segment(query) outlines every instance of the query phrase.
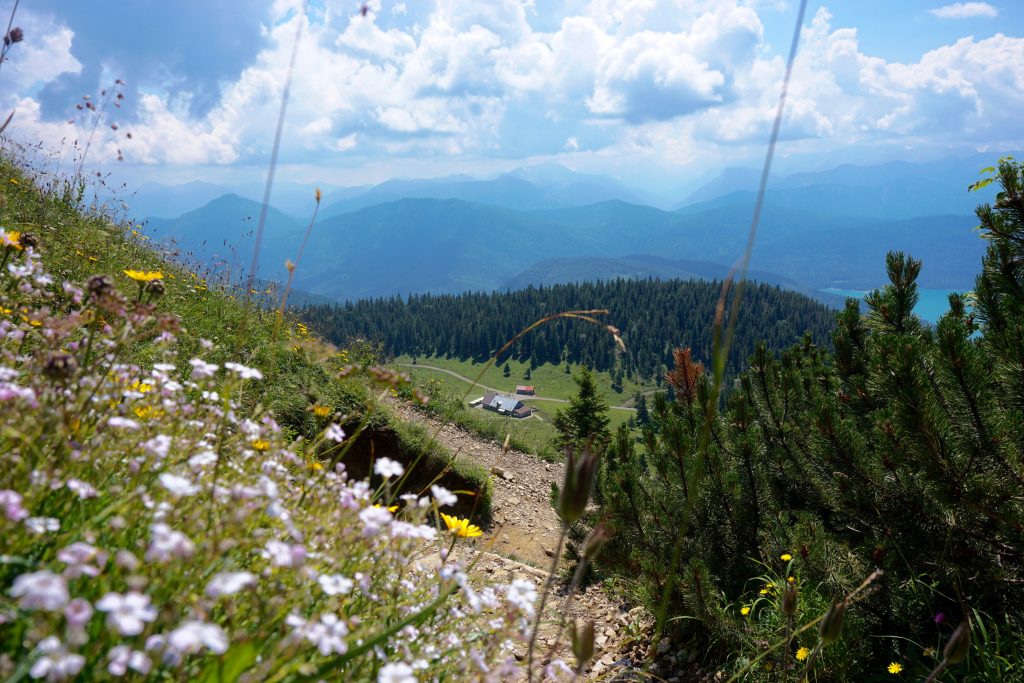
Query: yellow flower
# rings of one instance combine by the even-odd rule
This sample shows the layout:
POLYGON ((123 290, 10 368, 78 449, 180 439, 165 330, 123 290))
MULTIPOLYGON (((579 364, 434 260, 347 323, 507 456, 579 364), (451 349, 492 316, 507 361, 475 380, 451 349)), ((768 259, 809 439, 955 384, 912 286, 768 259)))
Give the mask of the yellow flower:
POLYGON ((795 582, 795 578, 794 576, 790 576, 787 578, 787 582, 791 584, 795 582))
MULTIPOLYGON (((389 506, 386 508, 389 512, 393 513, 397 511, 398 509, 398 505, 392 505, 394 506, 389 506)), ((374 504, 373 507, 376 508, 382 508, 385 507, 379 504, 374 504)))
POLYGON ((129 387, 131 390, 136 391, 143 394, 151 392, 153 390, 153 386, 147 383, 141 382, 139 380, 135 380, 129 387))
POLYGON ((16 185, 20 185, 19 181, 13 178, 11 178, 10 181, 11 184, 16 185))
POLYGON ((323 467, 321 463, 316 461, 312 461, 307 464, 307 466, 310 470, 317 471, 322 471, 323 467))
POLYGON ((158 418, 162 417, 164 415, 164 411, 150 406, 138 406, 133 408, 133 413, 141 419, 158 418))
POLYGON ((792 555, 788 553, 786 553, 781 555, 780 559, 785 562, 788 562, 792 560, 792 555))
POLYGON ((765 587, 765 588, 760 589, 759 594, 762 595, 766 595, 770 592, 769 588, 765 587))
POLYGON ((124 274, 133 280, 142 283, 146 283, 161 279, 164 277, 161 271, 123 270, 124 274))
POLYGON ((330 406, 318 405, 314 405, 312 408, 312 412, 318 417, 325 417, 329 415, 331 411, 330 406))
POLYGON ((468 519, 462 519, 441 513, 441 517, 445 523, 447 528, 453 532, 456 536, 468 538, 481 536, 483 532, 479 527, 470 523, 468 519))
POLYGON ((807 659, 811 651, 806 647, 802 647, 797 650, 795 656, 796 660, 801 662, 807 659))
POLYGON ((255 450, 260 452, 264 452, 268 450, 271 444, 266 440, 258 439, 251 442, 251 447, 255 450))
POLYGON ((2 242, 3 246, 19 250, 23 250, 23 246, 20 244, 21 234, 19 231, 4 231, 2 242))
POLYGON ((746 616, 750 614, 751 609, 749 606, 745 606, 741 608, 740 612, 742 616, 746 616))
POLYGON ((887 669, 889 673, 894 675, 899 674, 903 670, 903 666, 899 663, 895 662, 889 664, 887 669))

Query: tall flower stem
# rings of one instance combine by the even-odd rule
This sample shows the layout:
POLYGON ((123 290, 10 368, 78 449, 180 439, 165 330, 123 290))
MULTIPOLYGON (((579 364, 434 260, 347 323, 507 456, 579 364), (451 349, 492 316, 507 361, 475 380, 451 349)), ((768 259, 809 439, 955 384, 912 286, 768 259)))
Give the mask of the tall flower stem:
POLYGON ((528 647, 527 664, 528 681, 533 682, 533 660, 534 650, 544 612, 545 606, 553 586, 560 558, 568 533, 568 525, 563 522, 561 531, 557 546, 553 554, 552 561, 541 597, 528 647))

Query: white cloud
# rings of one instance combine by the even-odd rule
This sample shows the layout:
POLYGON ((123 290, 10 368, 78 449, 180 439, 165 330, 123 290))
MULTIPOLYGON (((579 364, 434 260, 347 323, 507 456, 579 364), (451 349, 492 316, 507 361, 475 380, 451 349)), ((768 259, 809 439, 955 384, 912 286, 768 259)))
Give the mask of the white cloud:
POLYGON ((956 3, 929 10, 930 13, 939 18, 956 19, 973 18, 977 17, 994 18, 998 16, 998 9, 986 2, 965 2, 963 3, 956 3))
POLYGON ((4 80, 9 79, 18 89, 27 89, 37 84, 46 83, 65 73, 81 73, 82 65, 72 54, 72 47, 74 32, 66 26, 56 24, 53 19, 24 11, 19 17, 19 23, 25 32, 26 39, 12 47, 5 61, 4 80))

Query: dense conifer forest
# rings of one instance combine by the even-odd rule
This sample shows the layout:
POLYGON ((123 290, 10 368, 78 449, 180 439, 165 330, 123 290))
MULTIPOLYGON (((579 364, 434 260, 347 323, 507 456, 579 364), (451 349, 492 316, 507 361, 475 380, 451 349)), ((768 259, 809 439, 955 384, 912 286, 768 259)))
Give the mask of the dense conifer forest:
MULTIPOLYGON (((622 355, 603 328, 583 321, 562 319, 543 325, 520 341, 505 357, 538 365, 546 363, 582 363, 603 371, 618 371, 646 379, 662 377, 672 363, 672 348, 689 345, 698 359, 709 358, 715 309, 722 289, 721 281, 639 280, 614 279, 609 281, 534 287, 508 293, 468 293, 457 295, 419 295, 365 300, 336 305, 308 306, 300 314, 321 334, 340 345, 358 337, 381 343, 388 354, 441 355, 463 359, 486 359, 520 331, 542 317, 562 311, 601 308, 610 311, 602 320, 620 329, 628 350, 622 355)), ((760 339, 773 349, 788 347, 809 332, 814 344, 827 345, 835 325, 833 310, 799 293, 764 284, 748 284, 729 360, 733 372, 743 366, 760 339)))

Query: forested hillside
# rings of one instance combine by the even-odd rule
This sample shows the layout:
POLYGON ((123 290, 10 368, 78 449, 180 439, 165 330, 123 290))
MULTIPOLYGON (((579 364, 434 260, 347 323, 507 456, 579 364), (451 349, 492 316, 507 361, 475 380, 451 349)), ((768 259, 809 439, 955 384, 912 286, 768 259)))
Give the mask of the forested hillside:
MULTIPOLYGON (((320 333, 339 344, 356 337, 380 342, 389 354, 444 355, 466 359, 486 359, 523 328, 543 317, 562 311, 599 308, 610 310, 605 322, 620 328, 628 351, 618 352, 603 328, 581 321, 561 320, 548 323, 525 337, 510 351, 509 358, 531 362, 534 366, 546 363, 585 363, 599 370, 622 370, 627 376, 660 377, 672 362, 671 350, 677 346, 691 346, 699 360, 710 357, 712 323, 722 283, 714 281, 646 280, 617 279, 605 282, 555 285, 505 293, 470 293, 458 295, 413 295, 406 299, 396 297, 302 308, 301 315, 320 333)), ((789 346, 809 331, 816 344, 827 344, 834 323, 831 309, 803 295, 765 284, 748 285, 729 363, 733 370, 740 368, 758 340, 764 340, 773 350, 789 346)))

